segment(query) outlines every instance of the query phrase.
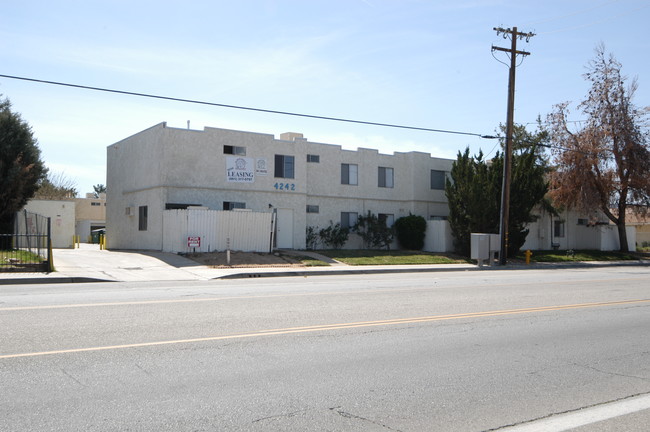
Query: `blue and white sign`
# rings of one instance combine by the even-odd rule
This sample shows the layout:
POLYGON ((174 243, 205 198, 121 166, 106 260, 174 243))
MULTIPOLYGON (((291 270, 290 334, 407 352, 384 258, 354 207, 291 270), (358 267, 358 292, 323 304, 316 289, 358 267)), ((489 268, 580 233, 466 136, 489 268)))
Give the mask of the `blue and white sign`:
POLYGON ((253 158, 249 158, 236 156, 227 156, 226 161, 227 181, 230 182, 254 183, 255 175, 255 161, 253 158))

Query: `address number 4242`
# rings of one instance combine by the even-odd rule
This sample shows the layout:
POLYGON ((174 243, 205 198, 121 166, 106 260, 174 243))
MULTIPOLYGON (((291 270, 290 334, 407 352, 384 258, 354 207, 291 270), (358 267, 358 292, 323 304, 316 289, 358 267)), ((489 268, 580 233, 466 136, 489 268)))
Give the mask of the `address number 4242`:
POLYGON ((295 184, 293 183, 275 183, 273 187, 277 190, 290 191, 295 191, 295 184))

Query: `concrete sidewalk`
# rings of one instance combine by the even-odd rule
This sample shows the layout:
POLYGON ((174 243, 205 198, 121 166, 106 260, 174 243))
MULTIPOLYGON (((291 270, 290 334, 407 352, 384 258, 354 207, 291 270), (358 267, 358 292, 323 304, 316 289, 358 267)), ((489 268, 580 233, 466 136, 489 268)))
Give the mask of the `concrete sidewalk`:
POLYGON ((649 261, 601 262, 558 264, 539 263, 528 266, 513 264, 496 267, 479 267, 469 264, 411 265, 387 266, 351 266, 336 262, 327 267, 310 267, 292 266, 248 268, 212 268, 176 254, 150 251, 115 251, 99 250, 98 245, 81 244, 79 249, 54 249, 54 265, 57 271, 49 274, 39 273, 0 273, 0 284, 26 284, 92 282, 199 281, 222 279, 268 277, 334 275, 349 274, 437 272, 444 271, 483 271, 513 269, 537 269, 615 266, 630 265, 650 265, 649 261))

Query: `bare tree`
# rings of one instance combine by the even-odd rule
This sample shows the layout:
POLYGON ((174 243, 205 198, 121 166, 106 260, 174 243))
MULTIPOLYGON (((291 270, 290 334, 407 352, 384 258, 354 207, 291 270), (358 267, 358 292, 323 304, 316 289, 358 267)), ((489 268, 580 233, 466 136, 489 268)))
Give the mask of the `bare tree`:
POLYGON ((600 45, 596 50, 596 56, 589 64, 585 78, 591 82, 591 88, 585 100, 579 104, 578 108, 586 118, 584 125, 576 130, 571 130, 568 125, 569 103, 558 104, 547 119, 553 150, 555 169, 550 178, 550 194, 556 204, 585 211, 600 210, 617 226, 621 251, 629 251, 626 230, 626 211, 644 212, 650 200, 650 149, 648 145, 648 134, 641 130, 648 110, 635 107, 631 101, 637 87, 636 79, 627 87, 625 83, 626 79, 621 73, 622 65, 611 55, 606 54, 604 46, 600 45))
POLYGON ((63 200, 75 198, 77 195, 76 182, 68 177, 62 172, 57 173, 49 172, 46 179, 41 182, 40 186, 35 195, 35 199, 58 200, 63 200))

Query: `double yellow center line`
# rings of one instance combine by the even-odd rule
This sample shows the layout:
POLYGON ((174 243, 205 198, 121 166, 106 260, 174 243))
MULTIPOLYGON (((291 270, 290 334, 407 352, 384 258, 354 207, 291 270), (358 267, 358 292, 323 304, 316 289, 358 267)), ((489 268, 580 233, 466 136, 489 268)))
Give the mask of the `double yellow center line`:
POLYGON ((8 359, 26 357, 33 357, 62 354, 90 352, 134 348, 205 342, 293 334, 367 327, 398 325, 450 320, 522 314, 541 312, 583 309, 610 306, 629 305, 650 303, 650 299, 575 304, 502 310, 443 315, 356 322, 296 327, 262 330, 246 333, 197 338, 138 343, 59 350, 25 353, 0 355, 0 359, 8 359))

